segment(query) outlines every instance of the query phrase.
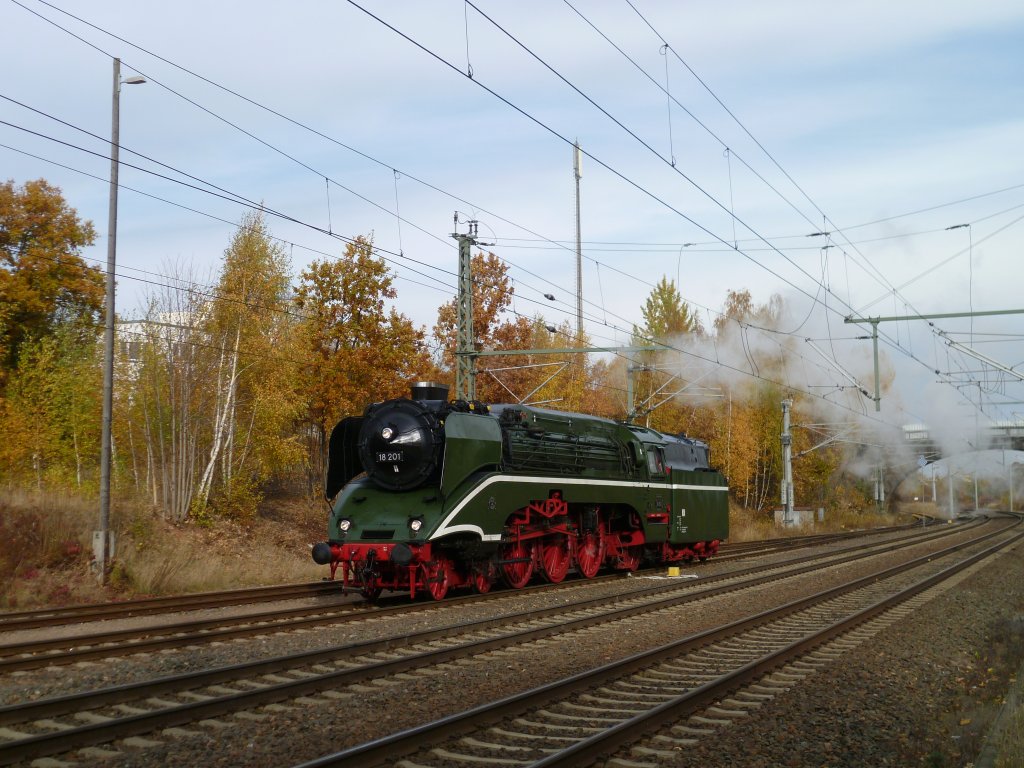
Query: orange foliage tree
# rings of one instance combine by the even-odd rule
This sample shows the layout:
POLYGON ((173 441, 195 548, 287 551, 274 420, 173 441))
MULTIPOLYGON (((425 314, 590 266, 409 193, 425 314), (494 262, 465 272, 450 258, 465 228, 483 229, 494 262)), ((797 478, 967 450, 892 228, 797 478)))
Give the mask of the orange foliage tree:
POLYGON ((345 416, 360 415, 368 403, 408 394, 410 381, 430 377, 435 371, 426 348, 424 328, 416 328, 408 317, 386 306, 386 300, 397 298, 392 274, 384 262, 374 254, 372 238, 359 237, 347 245, 342 257, 314 262, 302 272, 295 296, 295 305, 301 314, 298 354, 301 364, 296 395, 305 405, 304 430, 312 463, 309 481, 314 486, 322 482, 328 435, 337 422, 345 416))
MULTIPOLYGON (((603 365, 590 363, 586 353, 571 351, 589 346, 588 337, 577 337, 567 320, 560 327, 550 326, 541 315, 530 317, 518 315, 505 319, 505 314, 512 306, 514 288, 507 274, 509 268, 494 253, 478 253, 472 256, 474 350, 481 351, 539 350, 533 354, 476 357, 476 399, 486 402, 523 402, 547 405, 562 410, 594 412, 595 404, 608 410, 604 398, 597 396, 594 377, 605 369, 603 365), (551 349, 568 350, 554 354, 538 352, 551 349)), ((437 322, 433 330, 439 349, 439 363, 446 383, 453 384, 457 338, 457 303, 454 299, 439 308, 437 322)))
POLYGON ((67 205, 59 189, 40 179, 16 187, 12 180, 0 184, 0 389, 9 373, 17 367, 19 352, 23 344, 40 340, 66 324, 89 325, 97 321, 104 302, 104 272, 87 265, 81 257, 81 250, 95 241, 95 232, 90 222, 79 219, 76 211, 67 205))

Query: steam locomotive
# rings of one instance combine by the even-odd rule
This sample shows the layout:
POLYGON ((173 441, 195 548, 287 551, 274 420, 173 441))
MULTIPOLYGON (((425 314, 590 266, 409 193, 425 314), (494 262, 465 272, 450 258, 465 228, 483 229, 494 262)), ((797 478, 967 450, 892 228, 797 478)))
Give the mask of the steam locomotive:
POLYGON ((328 541, 313 546, 313 560, 329 567, 334 580, 340 565, 343 584, 374 600, 384 589, 444 598, 449 589, 468 586, 484 594, 498 581, 519 589, 536 577, 559 583, 572 570, 589 579, 604 568, 634 571, 644 562, 662 564, 703 560, 715 554, 728 533, 727 482, 710 464, 708 446, 701 441, 599 417, 513 404, 494 405, 447 399, 447 387, 425 382, 412 385, 412 396, 368 405, 362 417, 344 418, 330 436, 325 494, 328 500, 337 496, 328 520, 328 541))

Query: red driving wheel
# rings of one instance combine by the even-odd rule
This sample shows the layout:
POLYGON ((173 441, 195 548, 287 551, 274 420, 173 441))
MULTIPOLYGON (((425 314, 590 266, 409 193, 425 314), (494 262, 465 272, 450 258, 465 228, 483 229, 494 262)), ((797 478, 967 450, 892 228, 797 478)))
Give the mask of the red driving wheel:
POLYGON ((571 561, 569 541, 566 536, 558 534, 545 538, 541 544, 541 565, 543 574, 546 579, 553 583, 561 582, 567 574, 571 561))
POLYGON ((533 542, 519 540, 505 545, 501 549, 501 569, 503 578, 510 588, 522 589, 530 580, 534 570, 533 547, 533 542))
POLYGON ((579 571, 585 578, 593 578, 599 571, 603 561, 605 548, 604 541, 600 531, 586 531, 577 536, 576 547, 576 564, 579 571))

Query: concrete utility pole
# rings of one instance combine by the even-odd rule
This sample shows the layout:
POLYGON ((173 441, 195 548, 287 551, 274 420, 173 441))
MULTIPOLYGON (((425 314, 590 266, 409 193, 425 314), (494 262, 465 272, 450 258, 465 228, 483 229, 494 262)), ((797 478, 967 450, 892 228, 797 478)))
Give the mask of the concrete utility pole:
POLYGON ((877 468, 875 484, 875 498, 878 512, 881 512, 884 506, 885 498, 884 479, 883 468, 880 464, 877 468))
POLYGON ((784 472, 781 489, 781 502, 784 508, 784 525, 788 525, 792 521, 794 511, 792 463, 792 438, 790 432, 790 412, 793 400, 787 399, 782 401, 783 417, 783 429, 781 437, 783 456, 784 472))
POLYGON ((954 489, 953 486, 954 478, 951 464, 947 470, 947 479, 948 493, 949 511, 950 519, 954 519, 955 515, 954 489))
POLYGON ((576 285, 577 293, 576 316, 576 324, 577 344, 582 337, 583 329, 582 268, 581 229, 580 198, 580 182, 582 174, 582 157, 578 141, 574 145, 575 212, 576 234, 576 285))
MULTIPOLYGON (((475 357, 476 353, 473 326, 473 303, 471 261, 471 246, 476 245, 477 221, 468 221, 468 234, 453 233, 451 236, 459 242, 459 270, 457 303, 456 392, 456 399, 475 400, 475 357)), ((458 213, 454 216, 456 230, 458 223, 458 213)))
POLYGON ((111 153, 108 230, 108 244, 106 280, 104 350, 104 374, 102 404, 99 530, 93 532, 93 549, 100 584, 104 584, 113 550, 113 534, 110 530, 110 498, 112 447, 113 374, 115 334, 116 250, 119 155, 119 97, 122 84, 140 84, 146 82, 142 77, 134 76, 122 81, 120 75, 120 60, 116 57, 113 62, 111 153))

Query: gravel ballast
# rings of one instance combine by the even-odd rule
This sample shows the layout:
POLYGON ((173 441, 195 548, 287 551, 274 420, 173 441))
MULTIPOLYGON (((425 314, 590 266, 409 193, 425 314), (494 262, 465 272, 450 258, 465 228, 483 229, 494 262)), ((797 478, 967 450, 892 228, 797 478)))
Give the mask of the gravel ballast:
MULTIPOLYGON (((737 727, 721 729, 709 742, 679 754, 673 765, 789 766, 966 765, 973 757, 1024 654, 1024 555, 1017 549, 928 602, 910 621, 892 627, 772 701, 737 727)), ((232 765, 277 766, 300 762, 619 658, 641 648, 664 642, 786 600, 789 587, 776 584, 737 600, 693 603, 683 613, 673 612, 577 633, 568 641, 551 641, 501 651, 416 674, 403 675, 346 690, 332 697, 316 697, 192 727, 175 734, 153 734, 146 748, 118 745, 119 755, 85 757, 85 762, 114 766, 232 765)), ((105 681, 181 665, 181 653, 99 664, 74 671, 74 677, 105 681)), ((854 564, 804 578, 820 589, 881 568, 854 564)), ((203 666, 230 661, 252 643, 229 643, 201 653, 203 666)), ((53 680, 54 669, 30 675, 39 687, 28 697, 79 687, 53 680)), ((307 634, 275 637, 268 645, 294 646, 312 639, 307 634)), ((31 681, 27 678, 5 680, 7 696, 31 681)), ((417 624, 438 620, 428 612, 410 620, 417 624)), ((617 585, 606 585, 609 592, 623 589, 617 585)))

